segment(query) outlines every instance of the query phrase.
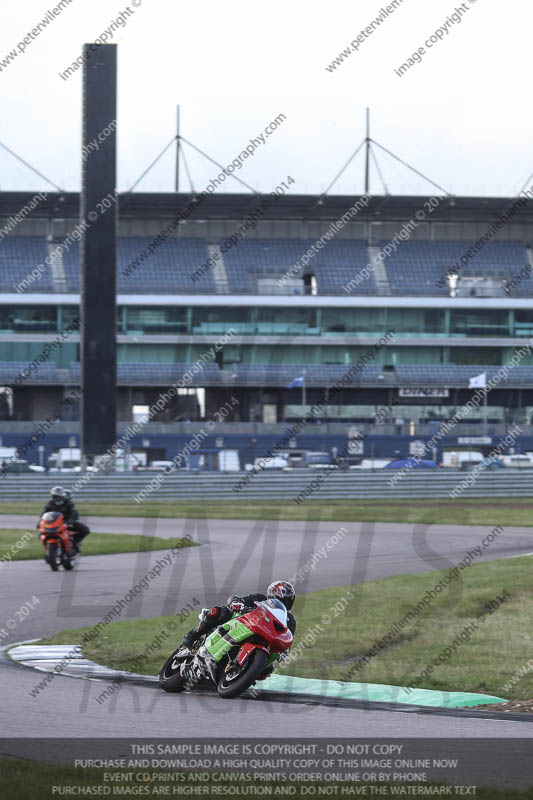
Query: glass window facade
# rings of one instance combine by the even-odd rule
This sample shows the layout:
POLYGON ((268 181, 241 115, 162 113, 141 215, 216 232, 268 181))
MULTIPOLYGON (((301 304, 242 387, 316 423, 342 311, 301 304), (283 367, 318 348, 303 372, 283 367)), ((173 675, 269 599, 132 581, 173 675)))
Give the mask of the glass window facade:
POLYGON ((0 332, 16 332, 27 333, 52 332, 57 330, 58 319, 57 308, 54 306, 0 306, 0 332))
POLYGON ((365 308, 345 309, 326 308, 322 310, 322 317, 321 334, 330 336, 334 335, 359 334, 370 333, 368 334, 381 333, 386 330, 386 309, 363 309, 365 308))
POLYGON ((187 308, 183 307, 161 307, 127 307, 124 314, 120 315, 124 333, 171 334, 188 333, 187 308))
POLYGON ((195 307, 191 309, 191 328, 188 332, 192 334, 209 335, 225 334, 231 327, 239 334, 249 334, 253 333, 253 324, 251 324, 251 319, 255 313, 255 309, 243 307, 209 307, 205 308, 195 307))
POLYGON ((319 314, 317 308, 282 308, 258 307, 255 329, 255 333, 262 335, 317 335, 321 332, 319 328, 318 319, 319 314))
POLYGON ((446 335, 446 311, 438 309, 386 309, 385 329, 391 329, 395 331, 397 336, 406 335, 410 336, 415 335, 429 336, 442 335, 446 335))
POLYGON ((459 348, 449 348, 449 363, 453 364, 474 365, 501 365, 505 360, 503 349, 495 348, 482 348, 463 347, 459 348))
MULTIPOLYGON (((43 342, 33 342, 5 341, 0 343, 0 361, 14 361, 29 362, 39 358, 42 354, 45 346, 43 342)), ((55 364, 61 368, 68 368, 71 362, 79 361, 79 346, 75 343, 65 340, 61 346, 54 349, 46 360, 48 363, 55 364)))
POLYGON ((79 320, 80 310, 78 306, 66 306, 58 308, 58 330, 62 330, 73 325, 78 318, 79 320))
MULTIPOLYGON (((238 336, 271 336, 260 344, 239 344, 231 340, 218 354, 219 363, 225 369, 235 362, 262 364, 353 364, 367 352, 369 347, 356 342, 344 341, 345 337, 367 337, 373 341, 390 329, 397 335, 390 345, 379 352, 372 364, 384 366, 415 364, 504 364, 513 355, 513 346, 505 341, 506 337, 533 338, 533 310, 493 309, 473 309, 331 308, 318 305, 311 308, 290 307, 288 298, 286 307, 249 306, 233 307, 221 305, 198 307, 184 306, 121 306, 117 308, 117 333, 138 337, 118 345, 118 359, 123 362, 166 363, 193 363, 205 354, 204 336, 220 337, 232 328, 238 336), (146 341, 142 336, 198 335, 200 342, 146 341), (473 337, 501 338, 496 346, 484 347, 456 346, 473 337), (402 347, 402 337, 421 339, 435 337, 437 342, 425 347, 408 342, 402 347), (313 347, 298 340, 303 336, 315 338, 317 344, 313 347), (331 344, 320 342, 326 336, 331 344), (280 337, 290 337, 284 343, 280 337)), ((0 341, 0 360, 26 360, 41 352, 42 344, 17 341, 17 334, 53 334, 72 326, 79 314, 79 306, 29 305, 0 305, 0 334, 15 334, 12 341, 0 341)), ((65 365, 79 359, 79 347, 70 341, 55 361, 65 365)), ((522 359, 522 364, 533 363, 533 355, 522 359)))
POLYGON ((466 310, 450 311, 450 334, 453 336, 459 336, 480 337, 484 336, 503 337, 510 335, 510 325, 509 312, 506 310, 499 310, 495 309, 487 310, 477 310, 470 309, 466 310))
POLYGON ((513 315, 514 317, 512 325, 512 335, 516 337, 529 337, 533 336, 533 310, 516 310, 513 315))
MULTIPOLYGON (((133 306, 117 308, 117 332, 124 334, 156 334, 221 335, 232 327, 238 335, 248 335, 340 337, 348 335, 367 336, 380 335, 392 328, 397 336, 442 337, 533 337, 533 310, 467 309, 461 310, 447 309, 359 308, 339 308, 323 307, 303 308, 286 306, 274 307, 257 306, 231 307, 221 305, 205 307, 169 306, 133 306)), ((70 325, 79 314, 78 306, 0 305, 0 333, 50 332, 59 331, 70 325)))

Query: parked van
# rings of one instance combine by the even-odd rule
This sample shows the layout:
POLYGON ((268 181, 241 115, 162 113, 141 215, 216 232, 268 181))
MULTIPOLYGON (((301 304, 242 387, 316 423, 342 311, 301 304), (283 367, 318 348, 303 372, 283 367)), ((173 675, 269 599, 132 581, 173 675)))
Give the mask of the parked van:
POLYGON ((484 456, 481 451, 444 451, 443 454, 442 466, 444 467, 460 469, 467 469, 483 462, 484 456))
POLYGON ((529 453, 524 454, 502 455, 500 458, 507 467, 518 469, 529 469, 533 468, 533 454, 529 453))
POLYGON ((281 456, 272 456, 268 458, 256 458, 253 464, 247 463, 245 466, 245 471, 251 471, 255 468, 259 470, 284 470, 288 468, 288 461, 285 457, 281 456))
POLYGON ((230 449, 219 450, 219 470, 225 472, 232 472, 240 470, 240 462, 238 450, 230 449))
POLYGON ((80 448, 74 447, 68 447, 66 448, 59 448, 59 450, 49 456, 48 461, 49 472, 53 473, 57 472, 72 473, 81 472, 81 452, 80 448))
POLYGON ((389 458, 367 458, 362 460, 360 464, 355 465, 350 468, 353 469, 357 469, 368 470, 381 469, 386 467, 390 463, 391 459, 389 458))

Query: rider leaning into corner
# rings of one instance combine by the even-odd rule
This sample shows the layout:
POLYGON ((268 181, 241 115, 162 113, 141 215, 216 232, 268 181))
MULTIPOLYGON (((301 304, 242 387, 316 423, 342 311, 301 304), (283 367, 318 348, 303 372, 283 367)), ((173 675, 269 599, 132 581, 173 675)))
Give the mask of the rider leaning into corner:
MULTIPOLYGON (((294 636, 296 625, 296 621, 291 611, 295 597, 295 590, 290 582, 279 580, 273 582, 268 586, 266 594, 260 593, 251 593, 241 597, 234 595, 228 598, 226 605, 211 608, 195 628, 184 635, 182 642, 183 646, 191 648, 198 639, 205 634, 211 633, 215 628, 231 619, 234 613, 242 613, 255 607, 255 601, 262 601, 272 598, 280 600, 285 606, 287 610, 287 627, 294 636)), ((265 680, 273 671, 274 667, 271 665, 264 670, 258 680, 265 680)))
MULTIPOLYGON (((51 511, 60 512, 63 516, 66 524, 73 533, 72 540, 76 548, 80 553, 80 543, 90 532, 90 528, 79 521, 79 513, 72 500, 70 491, 60 486, 57 486, 51 489, 51 498, 47 503, 41 514, 51 511)), ((37 527, 40 527, 38 522, 37 527)))

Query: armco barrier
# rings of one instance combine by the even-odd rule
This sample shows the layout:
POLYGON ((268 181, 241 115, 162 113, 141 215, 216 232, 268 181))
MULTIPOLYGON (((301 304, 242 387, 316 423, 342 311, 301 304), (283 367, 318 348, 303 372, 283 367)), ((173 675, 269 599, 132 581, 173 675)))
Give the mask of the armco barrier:
MULTIPOLYGON (((217 499, 232 500, 282 499, 289 502, 322 473, 310 471, 262 473, 254 475, 240 491, 233 490, 248 473, 186 472, 172 473, 165 477, 159 489, 147 495, 145 502, 176 499, 193 500, 217 499)), ((448 494, 468 476, 468 472, 441 469, 436 471, 416 470, 404 475, 394 487, 389 484, 395 473, 391 470, 335 472, 325 476, 320 488, 311 495, 311 499, 342 498, 346 499, 387 498, 440 498, 449 499, 448 494)), ((83 487, 73 492, 75 500, 129 500, 142 490, 157 473, 146 472, 99 475, 92 476, 83 487)), ((466 488, 459 497, 502 497, 533 496, 533 470, 500 469, 481 473, 473 485, 466 488)), ((0 501, 27 500, 43 500, 54 485, 60 484, 71 490, 81 474, 54 474, 8 475, 0 481, 0 501)))

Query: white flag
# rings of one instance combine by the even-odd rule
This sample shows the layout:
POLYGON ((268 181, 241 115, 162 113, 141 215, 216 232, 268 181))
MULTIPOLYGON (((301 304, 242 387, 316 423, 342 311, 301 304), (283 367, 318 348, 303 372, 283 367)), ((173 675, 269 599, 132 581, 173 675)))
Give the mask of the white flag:
POLYGON ((469 379, 469 388, 486 388, 486 372, 480 374, 469 379))

